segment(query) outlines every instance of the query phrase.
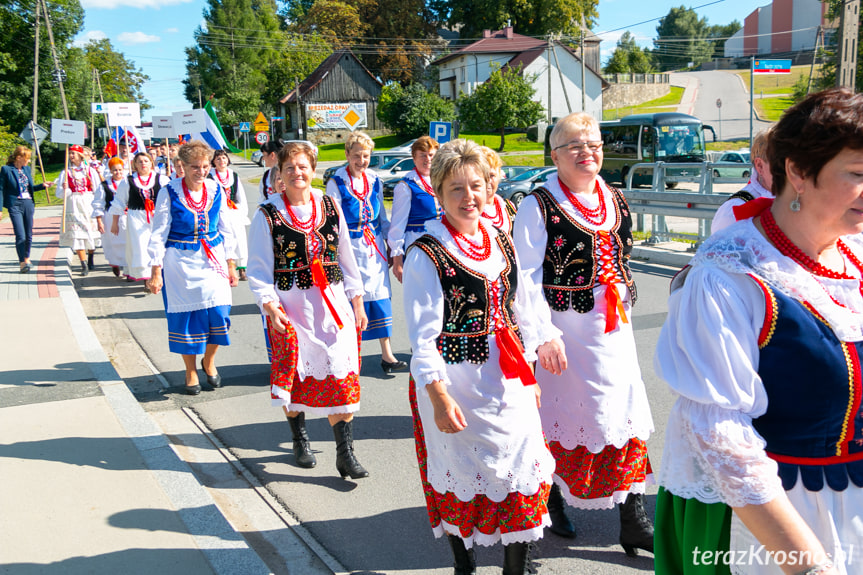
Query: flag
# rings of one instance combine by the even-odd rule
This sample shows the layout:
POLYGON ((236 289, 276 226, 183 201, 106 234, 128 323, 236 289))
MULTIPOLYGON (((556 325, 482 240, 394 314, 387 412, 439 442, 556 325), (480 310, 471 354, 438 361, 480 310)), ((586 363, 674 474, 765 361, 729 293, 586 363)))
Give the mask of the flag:
POLYGON ((203 141, 214 150, 226 149, 232 153, 242 153, 239 149, 230 144, 223 132, 219 123, 218 118, 209 100, 204 107, 207 114, 207 131, 193 134, 187 134, 181 137, 186 140, 194 139, 203 141))
POLYGON ((143 140, 134 127, 115 127, 112 131, 110 139, 105 148, 106 155, 114 156, 118 154, 117 148, 118 144, 126 144, 128 140, 128 153, 133 156, 140 152, 147 152, 143 140))

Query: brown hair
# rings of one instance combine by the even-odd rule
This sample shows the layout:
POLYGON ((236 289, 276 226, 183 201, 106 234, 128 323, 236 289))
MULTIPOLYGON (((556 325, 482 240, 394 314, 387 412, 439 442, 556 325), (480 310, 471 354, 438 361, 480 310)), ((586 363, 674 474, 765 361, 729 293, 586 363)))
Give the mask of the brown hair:
POLYGON ((189 165, 196 159, 205 157, 210 163, 213 155, 213 151, 208 145, 201 141, 197 140, 192 140, 181 145, 178 151, 178 156, 183 163, 189 165))
POLYGON ((228 152, 224 149, 220 149, 215 151, 211 160, 214 164, 215 159, 221 156, 223 156, 227 158, 229 167, 231 165, 231 161, 228 152))
POLYGON ((14 164, 16 159, 23 156, 27 156, 28 158, 31 156, 32 152, 28 147, 21 145, 15 147, 11 154, 10 154, 6 163, 10 165, 14 164))
POLYGON ((151 169, 155 169, 155 163, 152 156, 146 152, 137 152, 131 162, 132 168, 133 166, 137 172, 137 168, 138 170, 137 163, 140 157, 144 157, 148 158, 151 163, 151 169))
POLYGON ((287 142, 278 153, 278 167, 280 172, 283 164, 294 157, 301 154, 305 154, 309 160, 312 170, 316 170, 317 158, 316 150, 310 145, 304 142, 287 142))
POLYGON ((411 156, 415 155, 419 151, 427 152, 434 149, 435 150, 439 148, 440 144, 435 140, 428 135, 419 137, 411 146, 411 156))
POLYGON ((847 88, 832 88, 811 95, 784 112, 780 120, 771 131, 768 146, 767 156, 773 181, 772 192, 776 197, 782 193, 787 183, 786 160, 792 162, 800 171, 803 177, 811 177, 816 185, 821 169, 845 148, 856 150, 863 149, 863 96, 847 88))

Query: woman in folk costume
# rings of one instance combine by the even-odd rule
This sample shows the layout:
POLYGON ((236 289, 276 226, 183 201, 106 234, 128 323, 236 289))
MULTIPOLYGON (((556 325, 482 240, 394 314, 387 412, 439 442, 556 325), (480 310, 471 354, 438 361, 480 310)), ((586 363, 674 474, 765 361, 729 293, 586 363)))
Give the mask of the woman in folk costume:
POLYGON ((153 161, 150 155, 140 151, 134 157, 131 164, 134 171, 118 186, 108 214, 112 216, 111 233, 117 236, 120 232, 120 218, 125 213, 127 217, 126 228, 126 267, 127 281, 138 281, 150 278, 150 261, 148 250, 153 223, 155 201, 161 188, 168 184, 170 180, 155 171, 153 161))
POLYGON ((353 249, 364 285, 364 305, 369 324, 362 334, 362 340, 379 339, 381 350, 381 367, 386 374, 407 369, 407 363, 399 360, 393 355, 390 339, 393 323, 388 259, 385 239, 389 230, 389 222, 384 205, 381 179, 367 169, 374 143, 366 133, 354 132, 345 142, 346 155, 348 165, 338 170, 327 184, 326 193, 339 203, 347 223, 353 249))
POLYGON ((95 194, 93 205, 93 214, 97 221, 98 230, 102 235, 102 245, 105 256, 109 263, 115 276, 119 277, 122 269, 126 267, 126 237, 127 217, 125 213, 119 216, 118 235, 106 230, 104 218, 109 211, 117 190, 126 177, 126 171, 122 160, 115 157, 108 161, 110 177, 102 181, 95 194))
POLYGON ((65 233, 61 237, 61 245, 69 247, 78 255, 82 275, 86 276, 93 268, 93 254, 100 243, 96 221, 93 218, 93 205, 94 193, 102 181, 99 174, 86 163, 82 146, 74 145, 69 148, 69 165, 67 170, 62 171, 56 181, 56 197, 65 199, 66 207, 65 233))
POLYGON ((278 195, 281 191, 276 182, 278 175, 278 153, 284 145, 282 139, 275 139, 268 141, 259 148, 262 153, 262 160, 267 169, 264 173, 259 184, 259 204, 265 202, 273 195, 278 195))
POLYGON ((669 415, 656 509, 656 573, 682 574, 811 575, 859 574, 863 533, 863 422, 861 418, 863 321, 863 96, 845 88, 835 88, 811 95, 787 110, 771 130, 768 152, 774 198, 756 198, 735 210, 739 220, 705 240, 688 267, 672 281, 668 318, 658 338, 654 366, 678 397, 669 415))
POLYGON ((359 363, 359 333, 367 324, 363 303, 363 283, 353 253, 346 219, 336 201, 311 186, 316 164, 316 154, 313 147, 303 142, 288 142, 279 153, 279 170, 286 189, 258 207, 250 228, 249 284, 258 304, 268 319, 272 349, 271 394, 274 404, 283 408, 292 428, 294 457, 298 466, 308 468, 316 466, 305 426, 305 413, 327 415, 337 446, 336 468, 341 477, 365 478, 369 474, 356 459, 353 448, 353 416, 360 406, 359 363))
POLYGON ((540 390, 529 363, 538 355, 552 358, 562 370, 566 362, 559 330, 549 323, 539 323, 521 279, 512 239, 481 216, 487 197, 488 164, 478 145, 466 140, 455 140, 443 145, 434 158, 430 177, 445 213, 441 222, 428 222, 425 233, 409 247, 404 268, 404 306, 413 350, 410 395, 417 453, 428 512, 436 538, 446 534, 454 555, 456 575, 475 574, 474 544, 490 546, 500 541, 504 546, 504 575, 533 573, 528 544, 540 539, 549 520, 546 507, 555 462, 545 443, 539 414, 540 390))
POLYGON ((415 166, 394 189, 390 229, 387 237, 387 241, 392 259, 393 274, 401 283, 405 251, 415 239, 424 234, 426 222, 440 219, 442 212, 434 194, 429 178, 432 160, 439 146, 435 140, 428 136, 422 136, 412 144, 411 151, 415 166))
POLYGON ((222 186, 228 199, 228 205, 231 210, 230 215, 230 222, 234 227, 234 234, 237 240, 237 268, 240 281, 247 281, 246 268, 248 257, 248 246, 246 226, 251 222, 248 216, 248 206, 244 189, 239 176, 229 167, 231 162, 227 150, 221 149, 216 151, 213 160, 213 167, 209 176, 222 186))
POLYGON ((503 174, 502 169, 502 161, 499 155, 493 150, 483 145, 482 150, 488 162, 490 169, 487 203, 481 215, 496 227, 511 235, 516 211, 512 203, 508 200, 496 194, 500 182, 503 174))
POLYGON ((221 387, 221 377, 215 366, 215 355, 219 346, 229 345, 230 312, 232 301, 230 288, 238 285, 235 264, 235 240, 229 218, 227 199, 221 187, 208 178, 212 151, 204 142, 192 141, 181 146, 179 154, 185 168, 185 178, 173 180, 158 193, 148 252, 150 259, 151 275, 146 285, 154 295, 164 288, 163 294, 168 324, 169 351, 182 355, 185 367, 185 392, 195 396, 201 392, 196 363, 197 355, 203 355, 201 364, 209 387, 221 387))
POLYGON ((653 528, 644 508, 644 490, 652 475, 645 443, 654 427, 637 357, 630 313, 637 294, 628 261, 632 247, 630 211, 621 192, 606 185, 599 175, 603 157, 599 124, 589 114, 573 113, 557 122, 551 134, 552 158, 559 172, 520 204, 514 227, 514 240, 531 293, 543 318, 562 330, 570 370, 561 376, 553 373, 554 367, 541 362, 536 374, 544 393, 541 411, 544 430, 557 463, 554 487, 549 502, 553 533, 574 538, 575 530, 565 513, 562 494, 570 505, 585 509, 604 509, 620 504, 620 542, 628 555, 637 554, 636 548, 653 550, 653 528))

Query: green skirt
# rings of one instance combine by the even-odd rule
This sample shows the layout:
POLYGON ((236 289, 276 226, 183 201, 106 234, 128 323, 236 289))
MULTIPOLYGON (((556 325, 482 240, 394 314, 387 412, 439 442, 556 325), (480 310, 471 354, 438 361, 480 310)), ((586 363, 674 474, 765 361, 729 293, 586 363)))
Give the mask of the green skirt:
POLYGON ((654 545, 654 565, 656 575, 730 575, 730 568, 713 558, 725 556, 729 548, 732 511, 730 507, 722 503, 706 504, 694 499, 686 499, 673 495, 660 486, 656 502, 656 511, 654 545))

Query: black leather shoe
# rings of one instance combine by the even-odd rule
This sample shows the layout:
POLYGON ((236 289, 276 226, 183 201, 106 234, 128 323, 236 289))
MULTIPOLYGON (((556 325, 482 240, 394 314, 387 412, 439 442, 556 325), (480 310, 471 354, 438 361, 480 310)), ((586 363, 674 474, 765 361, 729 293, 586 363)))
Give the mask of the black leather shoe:
POLYGON ((551 521, 550 531, 558 536, 571 539, 576 537, 576 531, 574 526, 565 513, 565 502, 559 486, 554 483, 551 488, 547 505, 549 514, 551 521))
POLYGON ((295 461, 298 466, 304 468, 314 468, 316 465, 316 458, 312 452, 309 441, 309 437, 306 430, 305 423, 305 413, 301 412, 298 416, 287 418, 291 427, 293 438, 293 449, 295 461))
POLYGON ((396 371, 402 371, 407 370, 408 366, 407 362, 403 361, 389 362, 382 360, 381 363, 382 370, 387 374, 390 374, 396 371))
POLYGON ((87 276, 89 272, 88 266, 87 266, 86 262, 82 261, 80 261, 80 267, 81 275, 83 276, 87 276))
POLYGON ((644 495, 629 492, 625 502, 619 506, 621 528, 619 541, 627 556, 634 557, 638 555, 637 549, 641 549, 653 553, 654 549, 654 528, 644 506, 644 495))
POLYGON ((353 447, 352 421, 339 421, 332 427, 337 447, 337 455, 336 464, 337 470, 343 479, 349 476, 353 479, 365 478, 369 476, 368 471, 359 463, 354 454, 353 447))
POLYGON ((185 393, 189 395, 199 395, 201 391, 201 385, 197 384, 193 386, 186 385, 185 388, 185 393))
POLYGON ((203 365, 203 358, 201 364, 202 370, 204 370, 207 382, 207 384, 214 388, 221 388, 221 378, 220 374, 213 376, 207 375, 203 365))

